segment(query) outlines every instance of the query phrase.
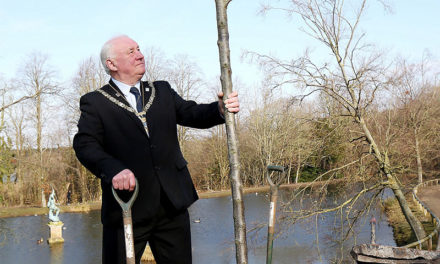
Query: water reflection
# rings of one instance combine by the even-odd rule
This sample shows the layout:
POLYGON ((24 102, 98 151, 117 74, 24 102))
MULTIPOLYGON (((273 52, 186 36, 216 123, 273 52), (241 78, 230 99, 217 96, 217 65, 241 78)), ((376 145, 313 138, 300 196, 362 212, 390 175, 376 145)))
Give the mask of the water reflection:
MULTIPOLYGON (((77 214, 65 213, 60 215, 64 225, 63 236, 65 240, 64 244, 50 246, 46 243, 49 233, 47 222, 47 216, 35 216, 0 219, 0 263, 5 264, 27 263, 46 264, 101 263, 101 238, 100 211, 94 211, 89 213, 77 214), (38 245, 36 241, 44 237, 44 242, 38 245)), ((373 208, 370 212, 368 217, 362 218, 356 227, 356 235, 343 243, 339 243, 340 231, 335 224, 339 221, 337 215, 333 213, 306 220, 299 221, 295 226, 285 225, 279 225, 278 230, 282 231, 274 242, 273 263, 330 263, 334 259, 343 256, 346 263, 352 263, 348 253, 354 243, 364 243, 369 241, 370 235, 369 219, 372 214, 378 219, 377 234, 376 238, 378 243, 396 245, 392 239, 392 231, 380 210, 373 208)), ((235 253, 232 212, 232 205, 230 196, 220 198, 198 200, 190 209, 193 252, 193 263, 199 264, 235 263, 235 253)), ((248 230, 268 221, 268 198, 261 194, 247 194, 244 201, 245 205, 246 219, 248 230)), ((266 249, 266 226, 262 226, 260 232, 250 232, 248 236, 249 263, 265 263, 266 249)))
POLYGON ((0 220, 0 232, 5 238, 5 242, 0 249, 0 257, 1 263, 50 263, 50 250, 44 241, 41 245, 36 242, 42 237, 46 239, 48 231, 47 220, 47 216, 31 216, 29 217, 5 218, 0 220))
MULTIPOLYGON (((352 263, 349 251, 355 243, 368 243, 370 239, 370 228, 369 221, 372 215, 378 220, 376 242, 389 245, 394 245, 391 226, 389 227, 385 216, 377 206, 372 206, 366 215, 359 218, 353 229, 350 236, 346 238, 348 227, 340 228, 340 221, 346 221, 337 212, 333 212, 299 221, 294 225, 287 223, 277 223, 278 236, 274 242, 273 263, 331 263, 336 260, 343 263, 352 263)), ((192 219, 201 219, 201 224, 192 226, 193 235, 194 258, 195 263, 235 263, 235 254, 233 240, 232 205, 229 197, 201 200, 194 206, 190 208, 192 219), (203 226, 203 221, 209 222, 203 226)), ((266 238, 267 226, 262 224, 268 221, 269 199, 264 195, 249 194, 244 197, 247 228, 255 231, 248 233, 249 263, 265 263, 266 249, 266 238)), ((346 197, 334 194, 329 200, 323 202, 325 208, 333 205, 346 197)), ((302 200, 303 204, 312 204, 315 198, 311 194, 308 199, 302 200)), ((283 192, 281 199, 286 200, 292 196, 290 192, 283 192)), ((278 211, 277 216, 283 216, 282 212, 278 211)), ((293 209, 299 206, 293 204, 293 209)), ((385 192, 385 196, 391 195, 385 192)))
POLYGON ((63 264, 64 259, 63 256, 64 243, 56 243, 58 244, 53 244, 49 246, 50 248, 50 264, 63 264))

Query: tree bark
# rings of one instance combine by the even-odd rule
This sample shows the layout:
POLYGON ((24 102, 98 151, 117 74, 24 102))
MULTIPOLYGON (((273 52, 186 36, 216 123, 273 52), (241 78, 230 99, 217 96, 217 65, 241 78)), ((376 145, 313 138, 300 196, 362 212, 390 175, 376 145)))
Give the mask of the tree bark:
POLYGON ((418 132, 416 127, 414 130, 415 149, 416 151, 417 168, 418 178, 418 182, 419 184, 423 182, 423 170, 422 166, 420 150, 419 142, 419 138, 418 132))
MULTIPOLYGON (((248 263, 246 235, 246 227, 244 213, 242 182, 240 176, 240 166, 238 152, 238 142, 235 127, 235 119, 234 114, 227 111, 225 111, 224 117, 225 115, 227 138, 228 152, 230 167, 230 173, 231 189, 233 201, 233 210, 234 226, 236 253, 236 263, 244 264, 248 263)), ((215 0, 217 21, 219 57, 220 62, 222 90, 226 99, 232 91, 232 86, 230 58, 229 39, 227 16, 227 7, 230 1, 231 0, 215 0)))
POLYGON ((299 179, 299 176, 301 168, 301 157, 299 153, 298 154, 298 158, 297 167, 295 180, 295 184, 297 184, 299 179))
MULTIPOLYGON (((398 201, 404 215, 407 221, 416 235, 417 239, 420 240, 425 237, 426 237, 426 234, 422 224, 421 223, 415 216, 412 212, 408 205, 403 193, 397 183, 393 184, 391 187, 398 201)), ((390 178, 390 176, 387 177, 390 178)))
POLYGON ((42 107, 41 96, 41 89, 38 78, 39 77, 37 73, 34 73, 35 78, 34 82, 35 88, 35 92, 37 95, 35 98, 35 119, 36 141, 39 161, 38 170, 38 174, 39 178, 40 186, 42 190, 41 205, 42 208, 46 207, 46 200, 44 194, 44 182, 43 167, 42 146, 42 142, 41 144, 42 138, 42 113, 41 105, 42 107))

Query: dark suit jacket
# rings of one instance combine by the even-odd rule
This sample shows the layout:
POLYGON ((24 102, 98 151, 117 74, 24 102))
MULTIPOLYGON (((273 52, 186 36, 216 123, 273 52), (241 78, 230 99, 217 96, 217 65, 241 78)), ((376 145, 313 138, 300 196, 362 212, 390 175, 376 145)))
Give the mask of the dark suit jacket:
MULTIPOLYGON (((94 174, 101 179, 102 195, 102 205, 101 220, 104 225, 122 225, 122 211, 112 195, 111 186, 111 180, 116 174, 125 169, 130 169, 138 180, 139 184, 139 194, 132 208, 133 223, 147 220, 154 216, 159 207, 161 188, 177 211, 184 210, 194 202, 198 197, 187 168, 187 163, 181 153, 177 137, 177 124, 197 128, 208 128, 225 122, 220 115, 217 102, 209 104, 197 104, 192 101, 185 101, 173 90, 167 82, 158 81, 153 83, 155 88, 155 98, 147 114, 147 123, 150 136, 146 133, 142 123, 135 114, 112 102, 101 93, 96 90, 81 97, 80 104, 81 115, 78 124, 78 132, 74 138, 73 146, 80 162, 94 174)), ((116 91, 108 85, 100 88, 120 103, 128 104, 121 96, 116 96, 116 91)), ((149 99, 151 92, 145 95, 145 103, 149 99)), ((149 83, 143 82, 143 86, 147 87, 149 83)), ((116 84, 109 82, 118 90, 116 84)))

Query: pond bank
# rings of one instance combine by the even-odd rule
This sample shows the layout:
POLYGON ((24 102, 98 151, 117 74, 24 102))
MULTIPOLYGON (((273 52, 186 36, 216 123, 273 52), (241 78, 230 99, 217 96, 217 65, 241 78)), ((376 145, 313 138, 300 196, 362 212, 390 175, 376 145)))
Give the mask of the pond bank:
MULTIPOLYGON (((0 218, 15 217, 48 214, 48 208, 43 208, 35 206, 27 206, 23 207, 0 207, 0 218)), ((66 205, 59 205, 60 213, 78 213, 101 209, 101 201, 90 201, 92 202, 74 204, 66 205)), ((231 190, 223 190, 221 191, 202 191, 198 193, 199 197, 202 199, 214 198, 218 197, 231 196, 231 190)), ((308 186, 314 187, 319 186, 324 184, 326 182, 316 182, 312 183, 287 184, 279 186, 282 189, 293 189, 300 188, 308 186)), ((244 188, 243 193, 267 192, 270 190, 270 186, 261 186, 255 187, 244 188)), ((341 180, 333 180, 332 183, 333 184, 341 180)))
MULTIPOLYGON (((396 199, 397 198, 390 198, 385 201, 384 205, 384 209, 388 219, 389 224, 393 229, 393 235, 396 242, 397 246, 403 246, 413 242, 417 241, 415 235, 410 226, 406 220, 396 199)), ((434 230, 434 226, 431 222, 430 219, 425 216, 422 211, 419 210, 417 205, 413 201, 412 199, 407 197, 408 204, 413 212, 417 218, 421 221, 427 235, 434 230)), ((436 239, 433 242, 433 249, 436 245, 436 239)))
MULTIPOLYGON (((38 215, 48 214, 49 210, 47 207, 43 208, 34 206, 28 206, 24 207, 8 207, 0 208, 0 218, 15 217, 25 216, 38 215)), ((78 213, 83 212, 87 212, 93 210, 99 210, 101 207, 101 201, 93 201, 87 203, 77 204, 63 205, 59 205, 60 213, 73 212, 78 213)))

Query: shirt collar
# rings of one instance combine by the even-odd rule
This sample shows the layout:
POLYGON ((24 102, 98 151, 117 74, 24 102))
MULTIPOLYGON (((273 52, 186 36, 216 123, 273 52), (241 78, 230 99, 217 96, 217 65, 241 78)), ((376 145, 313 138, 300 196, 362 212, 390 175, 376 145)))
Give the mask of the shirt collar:
MULTIPOLYGON (((133 86, 129 85, 117 80, 112 77, 112 80, 118 87, 124 95, 125 96, 131 95, 130 90, 131 86, 132 88, 133 86)), ((134 86, 135 87, 140 91, 140 82, 138 81, 134 86)))

